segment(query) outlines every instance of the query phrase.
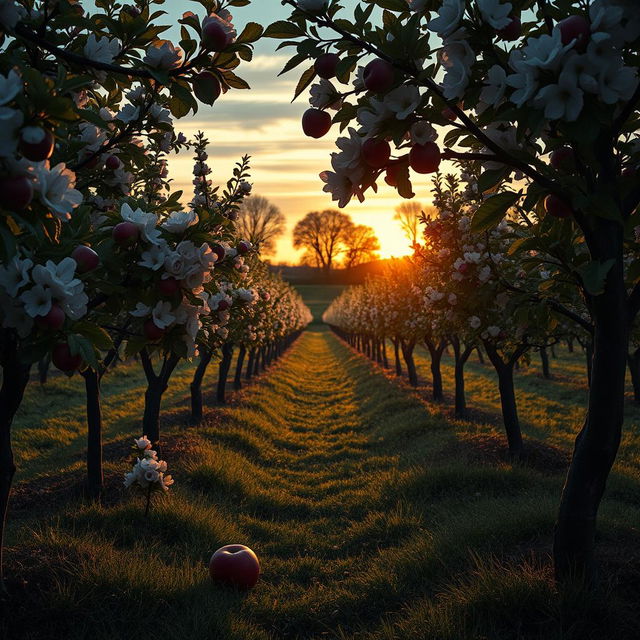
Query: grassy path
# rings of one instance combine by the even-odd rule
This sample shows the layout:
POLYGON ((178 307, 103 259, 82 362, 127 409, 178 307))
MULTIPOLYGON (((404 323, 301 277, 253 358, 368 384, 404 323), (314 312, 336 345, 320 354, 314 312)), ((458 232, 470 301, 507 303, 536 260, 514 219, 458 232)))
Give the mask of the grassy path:
MULTIPOLYGON (((133 638, 150 631, 166 640, 196 637, 226 640, 272 640, 288 638, 490 640, 526 638, 632 638, 637 629, 636 612, 627 606, 638 596, 638 580, 620 596, 614 580, 608 611, 602 600, 574 603, 582 624, 561 623, 560 603, 553 590, 547 554, 563 469, 546 463, 537 468, 514 468, 499 459, 485 459, 476 426, 449 422, 344 346, 322 326, 312 326, 275 369, 248 390, 238 405, 219 409, 201 429, 184 429, 179 391, 167 414, 166 456, 177 483, 171 497, 156 504, 148 521, 142 518, 142 500, 123 494, 103 508, 73 498, 16 513, 10 536, 12 571, 21 571, 31 585, 0 621, 0 637, 28 640, 133 638), (206 570, 207 559, 217 547, 234 542, 250 545, 262 559, 263 576, 255 589, 246 595, 210 584, 206 570)), ((604 505, 600 546, 617 579, 637 577, 640 510, 636 501, 624 492, 604 505)), ((126 434, 113 435, 114 453, 108 468, 119 475, 126 467, 121 455, 126 434)), ((136 417, 121 406, 123 424, 133 424, 136 417)), ((77 459, 62 466, 61 473, 78 465, 77 459)))

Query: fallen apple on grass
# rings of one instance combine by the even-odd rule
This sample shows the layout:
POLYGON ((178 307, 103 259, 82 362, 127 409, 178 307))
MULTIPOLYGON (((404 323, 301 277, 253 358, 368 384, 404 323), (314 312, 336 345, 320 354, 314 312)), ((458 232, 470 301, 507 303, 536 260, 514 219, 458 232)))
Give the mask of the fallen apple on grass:
POLYGON ((256 585, 260 572, 260 565, 257 556, 249 547, 239 544, 230 544, 220 548, 213 554, 209 563, 209 570, 211 578, 214 582, 219 582, 243 589, 249 589, 256 585))

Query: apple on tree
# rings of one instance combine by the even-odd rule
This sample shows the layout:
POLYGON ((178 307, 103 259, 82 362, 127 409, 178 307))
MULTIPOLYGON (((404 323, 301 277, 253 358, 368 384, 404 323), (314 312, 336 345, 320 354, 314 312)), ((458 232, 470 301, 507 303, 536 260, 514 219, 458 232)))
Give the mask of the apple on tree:
POLYGON ((172 296, 178 293, 181 287, 180 283, 175 277, 170 277, 165 279, 161 279, 158 283, 158 289, 162 296, 172 296))
POLYGON ((508 41, 512 41, 516 40, 520 37, 522 29, 521 21, 518 16, 514 16, 509 23, 502 29, 498 31, 498 33, 502 40, 508 41))
POLYGON ((49 159, 53 153, 55 141, 53 134, 49 131, 40 127, 36 127, 30 126, 23 129, 20 136, 19 149, 20 153, 26 158, 34 162, 40 162, 49 159))
POLYGON ((314 67, 316 74, 321 78, 329 80, 336 76, 337 66, 340 60, 339 56, 334 53, 324 53, 315 60, 314 67))
POLYGON ((570 205, 564 200, 554 194, 548 194, 544 201, 544 208, 547 214, 559 218, 567 218, 573 216, 573 211, 570 205))
POLYGON ((314 108, 310 108, 303 114, 302 121, 302 125, 303 131, 307 136, 315 138, 321 138, 330 130, 332 122, 330 114, 325 111, 314 108))
POLYGON ((153 320, 150 318, 145 321, 143 326, 143 330, 145 337, 149 340, 153 342, 160 340, 166 333, 165 329, 158 327, 153 320))
POLYGON ((83 362, 82 357, 78 354, 72 354, 68 342, 62 342, 55 345, 52 350, 51 357, 52 363, 60 370, 66 373, 70 373, 77 370, 81 367, 83 362))
POLYGON ((209 570, 212 580, 234 586, 241 589, 250 589, 256 584, 260 574, 260 565, 257 556, 249 547, 239 544, 232 544, 221 547, 212 555, 209 565, 209 570))
POLYGON ((36 322, 40 328, 47 330, 56 331, 62 328, 65 322, 66 316, 62 308, 57 304, 53 303, 50 310, 46 315, 37 317, 36 322))
POLYGON ((231 37, 229 33, 219 21, 214 19, 206 20, 202 28, 202 43, 205 49, 217 52, 222 51, 228 47, 231 42, 231 37))
POLYGON ((112 233, 114 239, 116 243, 125 246, 133 244, 139 239, 140 232, 137 226, 131 222, 127 221, 123 221, 114 226, 112 233))
POLYGON ((411 168, 418 173, 425 174, 437 171, 441 160, 441 155, 439 147, 436 143, 430 141, 423 144, 415 144, 411 149, 409 156, 409 160, 411 168))
POLYGON ((364 70, 364 84, 367 90, 376 93, 385 93, 393 86, 395 78, 395 72, 393 66, 385 60, 379 59, 375 59, 367 64, 364 70))
POLYGON ((0 178, 0 207, 10 211, 21 211, 27 208, 31 202, 33 197, 33 185, 30 179, 26 176, 9 176, 0 178))
POLYGON ((70 255, 77 263, 77 271, 80 273, 85 273, 94 270, 99 266, 100 260, 98 254, 88 246, 82 245, 77 246, 70 255))
POLYGON ((367 165, 375 169, 379 169, 385 167, 389 161, 391 153, 391 148, 389 144, 386 140, 382 139, 369 138, 363 143, 361 151, 362 158, 367 165))

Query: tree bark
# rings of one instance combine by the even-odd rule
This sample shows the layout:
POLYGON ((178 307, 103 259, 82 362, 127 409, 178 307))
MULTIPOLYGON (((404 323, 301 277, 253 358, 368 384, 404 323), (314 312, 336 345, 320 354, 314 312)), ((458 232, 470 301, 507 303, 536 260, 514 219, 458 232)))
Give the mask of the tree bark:
POLYGON ((145 394, 145 403, 143 419, 143 434, 157 447, 160 440, 160 427, 159 423, 162 398, 164 393, 167 389, 169 380, 180 359, 178 355, 172 354, 166 355, 163 360, 163 363, 159 374, 155 374, 149 353, 146 348, 139 352, 147 380, 148 385, 145 394))
POLYGON ((503 421, 507 438, 510 456, 514 459, 518 459, 522 456, 523 443, 517 408, 513 376, 514 365, 527 348, 523 347, 516 350, 509 360, 504 360, 500 355, 494 345, 485 340, 485 350, 495 369, 498 376, 499 389, 503 421))
POLYGON ((622 227, 617 222, 596 218, 596 237, 590 240, 592 255, 601 261, 612 259, 613 265, 607 275, 603 293, 592 297, 591 313, 594 325, 593 355, 591 381, 586 418, 583 427, 576 439, 574 451, 562 494, 554 540, 554 557, 556 578, 562 583, 571 581, 593 586, 597 580, 594 552, 597 513, 610 471, 618 451, 624 416, 624 397, 630 320, 624 276, 622 227))
POLYGON ((485 364, 485 362, 483 354, 481 348, 478 346, 476 349, 479 363, 483 365, 485 364))
POLYGON ((413 354, 415 346, 415 339, 407 342, 401 340, 401 349, 407 367, 409 380, 410 384, 415 387, 418 385, 418 378, 413 354))
POLYGON ((249 349, 249 355, 245 374, 245 378, 247 381, 252 378, 255 359, 255 348, 249 349))
POLYGON ((466 414, 466 403, 464 373, 464 367, 475 347, 473 344, 463 347, 460 342, 457 336, 453 336, 450 341, 453 347, 455 362, 454 374, 455 382, 455 393, 454 412, 456 417, 461 418, 466 414))
MULTIPOLYGON (((225 343, 222 348, 222 359, 219 366, 219 372, 216 397, 218 402, 222 404, 226 403, 226 385, 233 355, 233 345, 229 343, 225 343)), ((264 357, 264 350, 263 352, 263 359, 264 357)))
POLYGON ((430 367, 432 375, 432 399, 437 402, 444 400, 442 377, 441 372, 441 359, 447 344, 446 340, 442 339, 437 345, 431 338, 427 337, 424 342, 430 354, 431 363, 430 367))
POLYGON ((202 422, 203 416, 203 408, 202 383, 207 369, 213 355, 213 351, 203 348, 200 356, 200 360, 194 374, 193 380, 190 385, 191 409, 190 423, 193 425, 198 425, 202 422))
POLYGON ((398 338, 394 338, 393 341, 394 348, 395 366, 396 376, 401 377, 402 375, 402 368, 400 359, 399 354, 399 342, 400 342, 398 338))
POLYGON ((242 388, 242 380, 241 382, 242 375, 242 371, 246 353, 246 347, 243 343, 239 349, 238 357, 235 374, 234 381, 234 389, 238 390, 242 388))
POLYGON ((101 381, 101 375, 92 368, 87 368, 82 373, 85 382, 86 398, 87 433, 87 483, 88 493, 91 498, 96 499, 100 497, 104 485, 103 468, 102 441, 101 381))
POLYGON ((594 353, 593 350, 593 345, 591 341, 587 341, 585 348, 585 354, 587 375, 587 379, 589 387, 591 387, 592 379, 592 369, 594 353))
POLYGON ((387 342, 386 338, 382 340, 382 349, 383 365, 385 369, 389 369, 389 364, 387 352, 387 342))
POLYGON ((0 590, 4 590, 4 533, 13 478, 16 470, 11 441, 11 427, 16 413, 22 401, 29 379, 30 365, 26 365, 20 361, 16 342, 10 335, 3 335, 1 355, 2 359, 2 385, 0 389, 0 590))
POLYGON ((541 360, 543 377, 546 379, 551 379, 550 366, 548 354, 546 348, 543 347, 539 349, 541 360))

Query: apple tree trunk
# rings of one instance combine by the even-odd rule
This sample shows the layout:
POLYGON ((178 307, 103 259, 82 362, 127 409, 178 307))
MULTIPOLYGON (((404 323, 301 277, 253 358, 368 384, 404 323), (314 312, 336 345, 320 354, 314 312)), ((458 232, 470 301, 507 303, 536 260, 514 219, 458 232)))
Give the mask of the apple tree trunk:
POLYGON ((145 404, 143 418, 143 434, 156 446, 160 439, 160 413, 162 398, 168 387, 169 380, 179 361, 180 357, 172 353, 164 356, 160 371, 157 375, 154 370, 150 355, 145 347, 140 353, 141 360, 147 381, 147 389, 145 393, 145 404))
POLYGON ((441 361, 444 351, 447 346, 447 342, 443 339, 437 343, 432 339, 427 337, 424 342, 430 354, 431 363, 430 367, 432 376, 432 397, 434 401, 442 401, 444 397, 441 370, 441 361))
POLYGON ((607 275, 602 293, 592 297, 592 317, 594 325, 593 358, 587 412, 583 426, 576 439, 572 458, 563 490, 554 537, 554 557, 556 578, 561 582, 576 582, 592 587, 597 580, 594 552, 597 514, 609 474, 617 454, 621 437, 624 411, 624 395, 628 348, 630 314, 624 277, 622 226, 615 222, 598 218, 596 255, 599 260, 613 259, 613 264, 607 275))
POLYGON ((416 387, 418 384, 417 372, 413 355, 415 347, 415 340, 403 341, 401 343, 401 349, 407 368, 409 381, 412 386, 416 387))
POLYGON ((29 379, 30 365, 26 365, 20 361, 17 344, 14 338, 8 335, 3 335, 0 347, 0 355, 2 366, 2 384, 0 388, 0 590, 4 590, 4 560, 3 556, 4 544, 4 533, 13 478, 16 470, 11 441, 11 427, 16 413, 22 401, 29 379))
POLYGON ((240 345, 234 379, 234 389, 238 390, 242 388, 242 375, 243 367, 247 350, 245 344, 240 345))
POLYGON ((394 349, 395 367, 396 375, 400 378, 402 375, 402 368, 400 359, 399 354, 399 350, 400 342, 398 338, 394 338, 393 341, 394 349))
POLYGON ((206 371, 213 355, 213 351, 209 349, 202 349, 199 362, 194 374, 193 380, 190 385, 190 392, 191 410, 190 423, 194 425, 198 425, 202 422, 203 416, 203 404, 202 385, 206 371))
POLYGON ((101 377, 98 371, 90 367, 81 372, 85 381, 86 401, 87 431, 87 487, 89 496, 94 499, 98 499, 102 492, 104 480, 103 471, 102 428, 101 389, 101 377))
POLYGON ((503 421, 508 443, 509 453, 512 459, 518 459, 522 456, 523 444, 520 424, 517 409, 513 373, 516 362, 527 349, 523 346, 519 347, 509 359, 502 359, 496 347, 490 341, 484 341, 485 350, 497 373, 503 421))
MULTIPOLYGON (((222 358, 219 365, 219 372, 216 397, 218 402, 222 404, 226 403, 226 386, 233 355, 234 346, 230 343, 225 343, 222 348, 222 358)), ((263 352, 263 359, 264 357, 264 350, 263 352)))

